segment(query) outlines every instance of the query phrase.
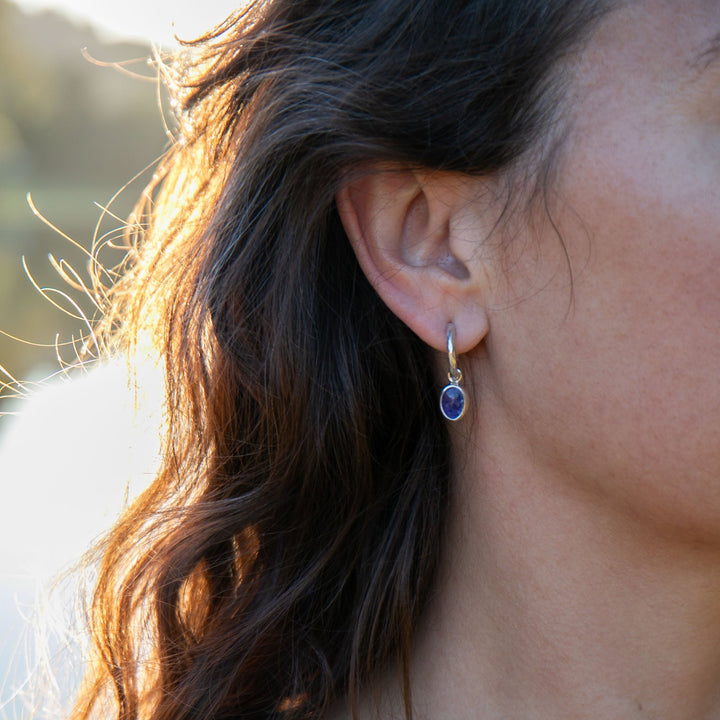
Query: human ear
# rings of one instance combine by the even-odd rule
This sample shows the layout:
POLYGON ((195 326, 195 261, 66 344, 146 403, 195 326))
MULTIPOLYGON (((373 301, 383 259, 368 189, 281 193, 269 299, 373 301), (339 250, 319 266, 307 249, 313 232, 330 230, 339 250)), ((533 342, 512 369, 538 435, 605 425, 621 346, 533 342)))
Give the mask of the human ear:
POLYGON ((445 351, 447 341, 447 322, 452 321, 456 327, 455 346, 458 353, 468 352, 480 342, 488 331, 488 317, 485 305, 487 282, 477 250, 482 238, 479 219, 480 204, 473 205, 473 194, 478 190, 470 179, 456 174, 380 168, 373 168, 350 180, 338 191, 336 198, 339 214, 360 265, 372 285, 391 310, 426 343, 437 350, 445 351))

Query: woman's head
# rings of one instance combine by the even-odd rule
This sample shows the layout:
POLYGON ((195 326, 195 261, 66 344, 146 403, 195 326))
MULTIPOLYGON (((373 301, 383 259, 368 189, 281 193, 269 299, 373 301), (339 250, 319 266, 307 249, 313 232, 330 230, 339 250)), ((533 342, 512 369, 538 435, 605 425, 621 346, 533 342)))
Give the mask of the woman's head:
MULTIPOLYGON (((448 433, 438 412, 435 355, 413 323, 413 313, 389 307, 370 282, 388 275, 362 271, 364 222, 374 214, 356 212, 380 184, 388 202, 409 192, 411 205, 419 183, 438 190, 412 206, 410 216, 422 224, 430 202, 446 208, 499 207, 484 223, 489 238, 512 198, 544 197, 553 160, 569 126, 570 60, 611 4, 597 0, 434 2, 261 2, 192 48, 189 63, 180 71, 182 140, 169 159, 145 238, 130 256, 131 269, 116 289, 113 315, 131 344, 149 330, 165 354, 169 426, 163 467, 152 486, 106 541, 93 618, 98 657, 94 676, 114 689, 125 718, 139 709, 152 718, 313 716, 399 657, 408 698, 407 663, 413 629, 427 597, 442 542, 451 468, 448 433)), ((473 306, 458 298, 458 341, 461 352, 486 332, 482 320, 472 329, 473 306)), ((467 268, 459 257, 437 261, 448 277, 462 279, 467 268)))
POLYGON ((572 76, 561 117, 562 140, 555 153, 556 171, 540 197, 544 202, 506 213, 503 176, 404 172, 353 180, 340 194, 340 210, 363 269, 387 304, 430 346, 443 351, 447 320, 455 322, 464 376, 479 385, 472 404, 481 422, 457 430, 473 483, 487 490, 490 458, 512 460, 519 493, 528 490, 527 476, 552 476, 655 529, 716 540, 720 505, 715 484, 720 463, 720 397, 710 381, 718 365, 720 349, 717 339, 720 200, 717 189, 717 104, 720 9, 715 2, 645 0, 624 4, 604 19, 591 39, 568 63, 572 76))

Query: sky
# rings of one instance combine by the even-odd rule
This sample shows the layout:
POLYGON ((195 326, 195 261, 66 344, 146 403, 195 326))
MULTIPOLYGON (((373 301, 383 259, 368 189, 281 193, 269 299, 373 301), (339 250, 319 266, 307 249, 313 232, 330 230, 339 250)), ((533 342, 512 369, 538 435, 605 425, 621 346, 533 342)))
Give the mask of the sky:
POLYGON ((195 37, 224 19, 230 12, 242 4, 242 0, 54 0, 12 0, 21 8, 28 11, 53 9, 73 19, 89 22, 106 36, 123 39, 149 40, 159 44, 168 46, 174 43, 174 35, 187 38, 195 37))

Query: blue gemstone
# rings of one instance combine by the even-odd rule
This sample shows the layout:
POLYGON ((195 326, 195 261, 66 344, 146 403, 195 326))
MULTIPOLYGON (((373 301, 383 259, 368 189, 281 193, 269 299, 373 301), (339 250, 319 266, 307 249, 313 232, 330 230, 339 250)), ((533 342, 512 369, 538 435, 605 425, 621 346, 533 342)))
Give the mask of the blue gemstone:
POLYGON ((463 415, 465 408, 465 395, 463 389, 456 385, 450 384, 443 388, 440 398, 440 404, 441 410, 445 418, 452 421, 458 420, 463 415))

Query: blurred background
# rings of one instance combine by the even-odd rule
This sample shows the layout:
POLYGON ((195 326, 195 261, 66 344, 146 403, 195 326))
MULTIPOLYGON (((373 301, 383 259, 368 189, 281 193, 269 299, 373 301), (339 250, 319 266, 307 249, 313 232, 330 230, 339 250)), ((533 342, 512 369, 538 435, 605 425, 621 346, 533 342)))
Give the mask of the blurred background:
MULTIPOLYGON (((23 717, 21 696, 28 672, 35 661, 27 623, 41 589, 61 568, 68 567, 118 512, 130 477, 149 477, 155 447, 152 416, 136 421, 120 368, 108 366, 84 373, 79 379, 38 383, 75 359, 74 345, 86 331, 83 321, 60 310, 54 303, 76 315, 73 300, 89 315, 93 307, 68 289, 52 265, 66 263, 87 279, 87 250, 95 240, 116 238, 142 189, 152 177, 152 164, 168 146, 154 66, 149 61, 153 43, 164 51, 175 48, 174 34, 191 39, 223 19, 240 0, 130 0, 0 0, 0 383, 15 378, 25 382, 30 396, 15 401, 7 388, 0 402, 0 720, 23 717), (31 204, 57 230, 52 229, 32 211, 31 204)), ((120 256, 108 255, 107 264, 118 263, 120 256)))
MULTIPOLYGON (((79 24, 53 10, 29 12, 6 0, 0 2, 0 329, 27 342, 53 344, 57 332, 62 343, 78 335, 82 324, 44 302, 23 269, 23 256, 29 272, 40 285, 62 289, 62 282, 50 265, 48 254, 66 260, 84 274, 87 261, 70 243, 33 216, 26 197, 29 192, 40 213, 82 246, 89 247, 100 212, 97 205, 107 205, 114 193, 162 152, 166 142, 157 101, 157 89, 148 63, 149 44, 121 42, 100 34, 89 23, 79 24), (146 75, 145 82, 101 63, 125 62, 128 71, 146 75), (95 59, 97 65, 84 58, 84 54, 95 59)), ((26 379, 45 375, 57 367, 54 348, 39 348, 0 336, 0 362, 14 377, 26 379)), ((122 193, 110 209, 120 218, 126 217, 142 185, 137 184, 122 193)), ((108 217, 100 233, 121 227, 121 223, 108 217)))

